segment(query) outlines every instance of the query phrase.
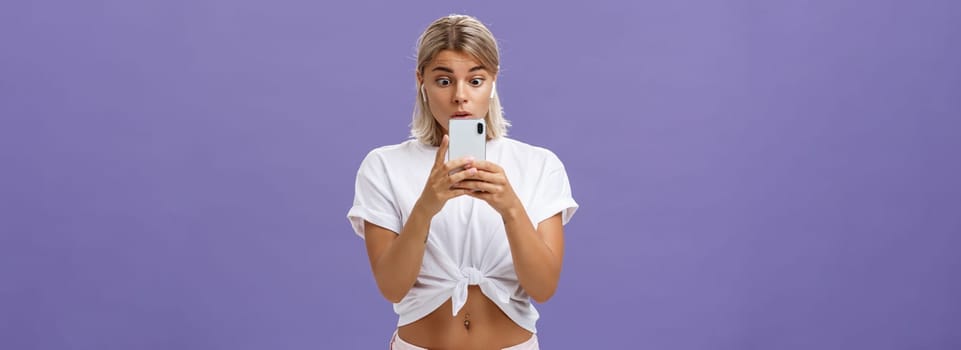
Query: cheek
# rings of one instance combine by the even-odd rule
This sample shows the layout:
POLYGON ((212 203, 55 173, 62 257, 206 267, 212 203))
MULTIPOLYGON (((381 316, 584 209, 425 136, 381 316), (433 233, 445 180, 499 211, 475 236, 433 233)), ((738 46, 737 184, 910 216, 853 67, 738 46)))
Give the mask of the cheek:
POLYGON ((484 111, 489 110, 493 101, 493 99, 490 94, 490 92, 486 92, 488 93, 481 97, 481 98, 483 102, 483 106, 482 107, 486 110, 484 111))
POLYGON ((442 122, 444 121, 442 116, 446 113, 443 109, 433 105, 432 104, 429 108, 431 113, 438 122, 442 122))
POLYGON ((439 110, 435 108, 431 108, 431 115, 432 113, 434 119, 446 133, 447 130, 447 118, 441 116, 444 112, 439 110))

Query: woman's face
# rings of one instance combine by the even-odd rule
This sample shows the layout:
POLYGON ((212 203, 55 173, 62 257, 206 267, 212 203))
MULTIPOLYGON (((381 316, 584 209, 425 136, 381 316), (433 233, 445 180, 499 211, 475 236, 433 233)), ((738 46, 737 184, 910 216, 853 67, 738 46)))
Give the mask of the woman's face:
POLYGON ((465 53, 449 50, 444 50, 439 53, 425 66, 423 75, 418 74, 418 80, 423 84, 429 108, 435 119, 443 128, 447 132, 449 120, 457 118, 474 119, 482 119, 489 113, 493 83, 496 78, 481 64, 471 56, 465 53))

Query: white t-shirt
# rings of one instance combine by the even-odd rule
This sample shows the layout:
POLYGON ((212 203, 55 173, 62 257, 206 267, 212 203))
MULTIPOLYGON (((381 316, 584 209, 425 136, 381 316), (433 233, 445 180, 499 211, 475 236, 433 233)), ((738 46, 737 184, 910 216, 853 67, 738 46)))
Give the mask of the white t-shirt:
MULTIPOLYGON (((421 269, 414 285, 403 299, 393 307, 399 316, 398 327, 411 323, 431 313, 447 300, 452 298, 453 314, 457 314, 466 301, 468 285, 475 285, 519 326, 536 333, 535 323, 539 316, 528 295, 520 286, 514 268, 504 225, 501 216, 485 201, 466 196, 450 199, 432 219, 421 269)), ((347 215, 355 233, 364 239, 364 220, 399 234, 422 192, 436 157, 437 147, 426 145, 414 139, 399 144, 373 149, 363 161, 357 175, 353 205, 347 215)), ((562 221, 565 226, 579 206, 573 199, 566 171, 561 161, 549 150, 506 138, 499 138, 487 142, 486 158, 502 167, 535 227, 542 221, 558 213, 562 213, 562 221)))

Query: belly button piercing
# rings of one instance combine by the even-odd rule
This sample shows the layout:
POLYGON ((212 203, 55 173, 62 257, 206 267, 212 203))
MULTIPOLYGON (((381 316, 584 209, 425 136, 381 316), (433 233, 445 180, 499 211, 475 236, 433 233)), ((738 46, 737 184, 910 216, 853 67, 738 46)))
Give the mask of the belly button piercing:
POLYGON ((465 318, 464 323, 465 329, 469 330, 470 324, 469 317, 469 313, 465 313, 465 318))

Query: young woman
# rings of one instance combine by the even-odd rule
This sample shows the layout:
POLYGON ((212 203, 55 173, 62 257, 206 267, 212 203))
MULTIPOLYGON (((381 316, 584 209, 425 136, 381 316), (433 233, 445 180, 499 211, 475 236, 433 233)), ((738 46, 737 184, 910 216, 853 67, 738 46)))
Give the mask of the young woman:
POLYGON ((535 324, 539 315, 530 299, 544 303, 555 293, 560 275, 564 249, 563 228, 577 208, 563 164, 551 151, 506 138, 508 123, 503 117, 495 86, 499 67, 498 47, 492 33, 476 18, 455 14, 435 20, 419 38, 416 70, 417 94, 411 131, 412 139, 403 143, 374 149, 364 158, 357 175, 354 203, 347 215, 356 233, 365 240, 373 275, 383 296, 393 303, 400 320, 391 340, 390 349, 538 349, 535 324), (448 122, 455 118, 486 119, 486 159, 446 159, 448 122))

